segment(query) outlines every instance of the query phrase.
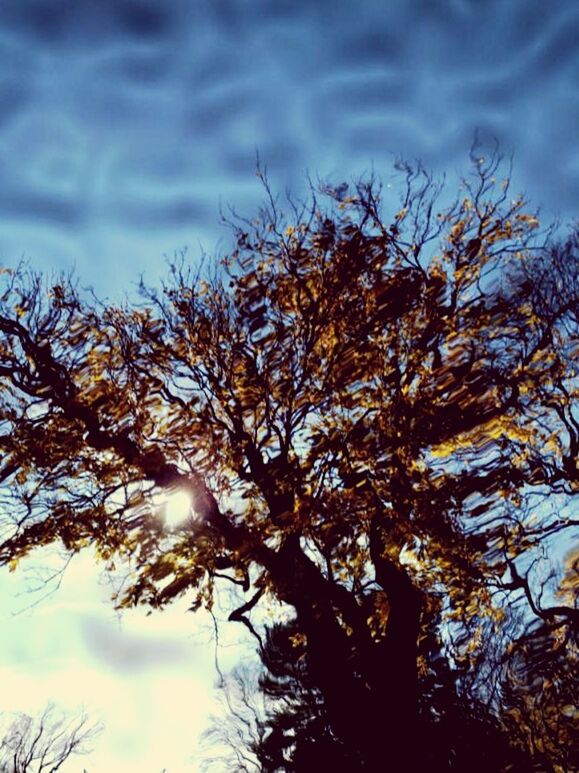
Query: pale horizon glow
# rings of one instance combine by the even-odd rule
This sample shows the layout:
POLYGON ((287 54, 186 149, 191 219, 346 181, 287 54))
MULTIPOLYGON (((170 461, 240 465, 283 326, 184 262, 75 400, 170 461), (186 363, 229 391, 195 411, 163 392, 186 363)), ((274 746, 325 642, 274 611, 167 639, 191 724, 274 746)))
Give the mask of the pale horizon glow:
MULTIPOLYGON (((180 599, 162 612, 137 608, 115 613, 110 598, 113 588, 90 550, 73 558, 56 593, 39 599, 29 589, 27 574, 39 561, 51 566, 51 549, 46 548, 34 561, 27 559, 13 574, 4 568, 0 571, 0 684, 0 719, 7 723, 16 712, 37 716, 51 702, 57 709, 73 716, 83 708, 91 722, 102 722, 105 730, 92 742, 93 753, 85 757, 72 756, 62 768, 62 773, 78 773, 84 768, 90 773, 162 773, 197 773, 208 751, 201 740, 202 732, 211 725, 211 717, 224 711, 217 701, 213 621, 205 611, 188 612, 189 598, 180 599)), ((249 650, 237 638, 241 632, 237 623, 222 624, 223 649, 218 658, 226 672, 249 650)))

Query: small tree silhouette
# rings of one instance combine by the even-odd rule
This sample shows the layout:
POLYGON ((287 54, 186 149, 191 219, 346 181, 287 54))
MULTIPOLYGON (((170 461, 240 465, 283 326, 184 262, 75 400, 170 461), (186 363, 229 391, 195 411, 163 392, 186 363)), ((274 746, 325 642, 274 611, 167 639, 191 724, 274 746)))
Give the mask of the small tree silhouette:
POLYGON ((10 723, 4 736, 0 741, 0 773, 55 773, 73 755, 83 755, 91 752, 90 745, 103 728, 98 724, 90 723, 85 713, 69 716, 49 704, 39 717, 33 717, 23 713, 15 716, 10 723))

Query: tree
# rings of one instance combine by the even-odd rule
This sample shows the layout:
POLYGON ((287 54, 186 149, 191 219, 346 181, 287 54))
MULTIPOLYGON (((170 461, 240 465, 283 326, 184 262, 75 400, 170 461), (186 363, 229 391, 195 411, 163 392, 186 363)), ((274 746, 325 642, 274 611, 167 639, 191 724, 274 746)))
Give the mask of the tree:
POLYGON ((161 289, 141 287, 141 302, 114 306, 91 300, 64 277, 50 286, 22 270, 8 275, 0 307, 0 407, 4 528, 0 562, 13 566, 38 546, 57 542, 73 553, 91 544, 106 563, 125 561, 132 570, 117 605, 163 606, 185 592, 193 593, 192 609, 212 605, 215 583, 231 582, 249 595, 231 615, 252 629, 251 613, 267 595, 293 608, 306 648, 308 670, 322 696, 332 733, 369 770, 379 764, 397 769, 419 768, 426 749, 406 739, 419 735, 419 676, 430 665, 420 654, 420 642, 434 614, 444 656, 463 673, 461 681, 490 706, 500 707, 509 662, 538 635, 570 662, 576 651, 577 611, 571 570, 562 567, 567 535, 576 524, 568 507, 578 488, 579 423, 577 415, 578 233, 557 240, 496 177, 502 171, 497 153, 477 159, 454 204, 441 206, 441 188, 424 170, 400 163, 402 202, 396 214, 386 212, 376 180, 313 191, 310 203, 289 202, 286 216, 272 193, 255 221, 231 216, 236 248, 204 275, 177 259, 161 289), (159 489, 190 492, 192 518, 173 529, 156 516, 159 489))
POLYGON ((89 724, 88 719, 83 713, 69 718, 64 713, 58 713, 53 705, 49 704, 39 717, 35 718, 26 714, 19 714, 12 719, 4 736, 0 741, 0 772, 5 773, 55 773, 73 755, 82 755, 89 752, 89 744, 101 730, 98 724, 89 724))
MULTIPOLYGON (((363 771, 366 763, 354 757, 349 748, 334 736, 327 714, 323 697, 308 670, 306 647, 294 620, 268 629, 261 655, 263 670, 257 677, 255 669, 237 668, 219 683, 227 714, 214 719, 205 739, 210 743, 205 771, 222 770, 300 773, 317 769, 363 771), (216 758, 216 747, 223 752, 216 758)), ((421 760, 422 768, 432 771, 509 771, 525 773, 533 769, 533 753, 529 754, 526 738, 513 745, 512 738, 525 733, 542 716, 538 710, 523 721, 518 721, 503 709, 497 716, 475 695, 461 689, 460 674, 449 665, 436 634, 436 625, 434 620, 424 626, 418 657, 428 664, 418 678, 420 741, 425 750, 421 760)), ((551 749, 552 756, 565 763, 572 747, 551 749)), ((523 702, 531 696, 522 690, 523 702)), ((509 707, 512 703, 506 696, 505 702, 509 707)), ((567 684, 573 684, 569 674, 567 684)))
POLYGON ((268 630, 262 658, 264 670, 259 680, 259 686, 268 701, 268 710, 264 718, 260 741, 253 746, 262 771, 269 773, 278 770, 314 770, 320 766, 330 770, 357 770, 359 762, 334 734, 326 712, 323 697, 307 668, 306 648, 298 627, 293 622, 275 625, 268 630))
POLYGON ((263 668, 260 673, 255 667, 237 667, 220 681, 220 695, 226 711, 226 718, 216 717, 204 738, 210 744, 204 770, 225 770, 270 773, 281 770, 294 771, 315 770, 319 764, 330 770, 358 771, 358 762, 334 736, 326 715, 323 698, 308 672, 304 642, 294 622, 275 624, 268 629, 263 647, 260 653, 263 668), (222 749, 222 756, 216 757, 216 748, 222 749))

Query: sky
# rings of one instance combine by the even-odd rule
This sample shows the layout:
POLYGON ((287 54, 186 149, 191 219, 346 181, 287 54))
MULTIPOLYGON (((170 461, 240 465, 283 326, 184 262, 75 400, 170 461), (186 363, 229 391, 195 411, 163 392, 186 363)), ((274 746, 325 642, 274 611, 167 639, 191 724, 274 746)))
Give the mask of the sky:
MULTIPOLYGON (((228 234, 219 224, 219 208, 229 204, 250 216, 263 196, 254 173, 257 152, 276 191, 303 192, 307 174, 341 183, 373 170, 388 181, 395 158, 420 159, 437 174, 447 173, 450 186, 467 169, 469 148, 476 130, 486 142, 495 136, 504 152, 514 156, 513 186, 540 207, 545 221, 558 216, 564 224, 576 218, 579 198, 579 3, 571 0, 253 0, 1 0, 0 11, 0 264, 13 265, 22 258, 43 272, 75 269, 80 283, 113 300, 132 290, 141 273, 155 283, 163 273, 166 259, 186 247, 192 261, 227 248, 228 234)), ((139 612, 116 616, 91 555, 75 559, 56 594, 15 616, 30 604, 23 573, 0 572, 0 710, 32 710, 50 699, 66 707, 84 703, 107 724, 95 753, 86 763, 88 770, 183 773, 199 769, 190 759, 209 714, 215 675, 207 622, 177 609, 148 617, 139 612)))
MULTIPOLYGON (((0 578, 0 711, 39 715, 49 702, 72 717, 84 709, 91 723, 104 722, 105 730, 93 741, 94 754, 84 757, 73 757, 62 770, 71 773, 84 770, 101 772, 160 773, 165 768, 176 773, 197 770, 202 750, 198 742, 199 736, 209 723, 210 714, 220 711, 214 700, 214 651, 208 618, 194 620, 184 604, 149 617, 140 612, 126 612, 120 620, 110 604, 110 587, 99 579, 92 555, 85 554, 76 558, 66 571, 59 589, 42 602, 41 595, 25 592, 25 579, 18 573, 0 578)), ((24 568, 24 575, 34 588, 38 584, 24 568)), ((41 561, 43 566, 55 564, 49 555, 41 561)), ((231 656, 228 652, 223 660, 226 667, 231 656)))

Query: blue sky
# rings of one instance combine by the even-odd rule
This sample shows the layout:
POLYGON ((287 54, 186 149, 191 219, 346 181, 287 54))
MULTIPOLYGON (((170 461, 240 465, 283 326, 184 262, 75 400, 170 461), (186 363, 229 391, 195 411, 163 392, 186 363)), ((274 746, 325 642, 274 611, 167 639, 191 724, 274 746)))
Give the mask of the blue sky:
MULTIPOLYGON (((93 284, 100 294, 118 298, 143 271, 154 282, 163 272, 164 258, 187 245, 192 259, 227 247, 227 234, 218 224, 218 204, 228 202, 251 214, 261 194, 254 174, 256 150, 267 167, 275 189, 303 190, 306 172, 341 182, 371 169, 388 179, 394 157, 420 158, 437 173, 447 172, 450 184, 466 169, 469 145, 477 128, 484 138, 497 137, 505 153, 514 153, 514 189, 525 190, 547 220, 558 214, 565 223, 576 217, 579 198, 579 4, 574 0, 310 0, 156 0, 2 0, 0 10, 0 263, 11 265, 23 256, 43 272, 75 266, 82 284, 93 284)), ((91 770, 179 773, 196 767, 186 762, 208 713, 212 675, 210 651, 193 618, 179 610, 160 616, 127 615, 120 624, 114 615, 91 558, 77 560, 58 594, 14 619, 10 612, 27 604, 21 575, 0 574, 2 684, 14 684, 14 691, 3 689, 0 709, 22 708, 50 697, 69 704, 82 700, 100 710, 107 725, 91 770)))

